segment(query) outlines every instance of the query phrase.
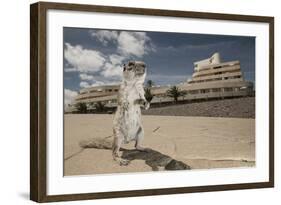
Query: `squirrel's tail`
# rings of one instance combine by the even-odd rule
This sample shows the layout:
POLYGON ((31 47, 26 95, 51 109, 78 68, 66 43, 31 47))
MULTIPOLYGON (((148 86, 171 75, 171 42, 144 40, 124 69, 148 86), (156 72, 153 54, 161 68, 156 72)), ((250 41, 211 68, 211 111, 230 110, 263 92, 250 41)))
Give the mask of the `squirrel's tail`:
POLYGON ((80 147, 84 149, 87 148, 105 149, 112 149, 112 141, 107 139, 113 136, 109 136, 105 138, 93 138, 88 140, 84 140, 79 143, 80 147))

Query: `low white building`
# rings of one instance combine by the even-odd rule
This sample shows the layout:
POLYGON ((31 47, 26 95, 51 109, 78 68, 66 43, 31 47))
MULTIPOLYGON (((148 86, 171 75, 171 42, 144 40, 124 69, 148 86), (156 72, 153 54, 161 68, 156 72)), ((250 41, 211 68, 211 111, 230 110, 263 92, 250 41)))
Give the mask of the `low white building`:
MULTIPOLYGON (((253 94, 253 83, 244 80, 239 61, 221 62, 220 55, 219 53, 214 53, 211 57, 195 62, 194 63, 194 72, 190 80, 177 85, 176 85, 181 91, 185 91, 186 95, 179 98, 179 101, 184 100, 193 100, 235 97, 248 96, 253 94)), ((76 98, 74 104, 81 103, 86 103, 90 107, 97 102, 101 102, 110 107, 117 107, 117 96, 120 85, 105 85, 103 86, 99 86, 82 89, 76 98)), ((154 96, 151 103, 171 102, 173 99, 165 94, 170 87, 171 86, 152 86, 151 91, 154 96)))

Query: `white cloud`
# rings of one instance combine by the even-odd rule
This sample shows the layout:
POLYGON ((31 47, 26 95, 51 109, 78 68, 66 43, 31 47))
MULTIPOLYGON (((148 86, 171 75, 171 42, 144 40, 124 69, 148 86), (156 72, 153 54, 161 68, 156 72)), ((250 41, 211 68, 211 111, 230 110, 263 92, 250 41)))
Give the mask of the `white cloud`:
POLYGON ((95 72, 99 71, 105 62, 106 60, 101 52, 94 50, 85 49, 81 46, 79 45, 73 46, 69 43, 65 43, 66 46, 64 56, 68 63, 74 67, 77 71, 84 72, 95 72))
POLYGON ((103 45, 107 45, 109 43, 107 42, 112 42, 116 44, 117 52, 123 55, 123 59, 125 55, 127 58, 132 56, 131 55, 138 57, 141 57, 151 51, 155 51, 154 45, 152 44, 151 39, 147 36, 146 32, 134 32, 120 31, 122 32, 103 30, 100 30, 96 31, 90 31, 90 35, 100 41, 103 45))
POLYGON ((142 57, 142 56, 150 51, 154 50, 150 39, 146 34, 145 32, 129 32, 121 31, 118 38, 118 46, 117 48, 120 53, 126 56, 131 55, 137 56, 138 57, 142 57))
POLYGON ((100 30, 96 31, 90 31, 91 36, 95 37, 101 42, 102 42, 103 45, 107 45, 109 41, 113 41, 117 39, 118 38, 118 34, 117 31, 100 30))
POLYGON ((65 105, 69 105, 70 104, 74 101, 74 98, 79 94, 75 91, 73 91, 69 89, 64 89, 64 101, 65 105))
POLYGON ((122 67, 119 65, 114 65, 110 63, 106 63, 104 67, 104 69, 101 73, 104 77, 108 78, 109 77, 114 77, 121 78, 122 74, 122 67))
POLYGON ((110 61, 113 65, 117 65, 120 64, 118 65, 122 64, 122 63, 125 58, 125 57, 119 55, 113 54, 109 56, 110 61))
POLYGON ((77 69, 72 67, 68 67, 63 70, 66 72, 73 72, 77 71, 77 69))
POLYGON ((85 74, 87 73, 82 73, 79 75, 81 80, 90 81, 94 80, 94 76, 93 75, 85 74))
POLYGON ((100 86, 106 84, 102 81, 95 81, 91 86, 91 87, 100 86))
POLYGON ((90 87, 90 84, 88 82, 82 81, 80 83, 80 87, 82 88, 86 88, 90 87))
POLYGON ((115 31, 102 30, 94 31, 93 30, 88 33, 99 41, 104 45, 106 45, 110 42, 114 47, 112 53, 104 53, 100 51, 96 50, 83 48, 81 45, 72 45, 69 43, 65 43, 64 58, 65 56, 66 64, 65 72, 78 72, 79 77, 81 81, 80 84, 80 88, 86 88, 92 86, 96 86, 106 84, 115 84, 120 82, 122 78, 122 72, 123 70, 122 65, 127 61, 131 59, 143 57, 146 54, 155 50, 150 38, 149 38, 145 32, 131 32, 121 31, 123 32, 115 31))
POLYGON ((118 81, 112 81, 104 79, 103 81, 93 81, 90 85, 90 83, 84 81, 80 82, 80 87, 82 88, 86 88, 98 86, 105 85, 115 85, 121 83, 118 81))

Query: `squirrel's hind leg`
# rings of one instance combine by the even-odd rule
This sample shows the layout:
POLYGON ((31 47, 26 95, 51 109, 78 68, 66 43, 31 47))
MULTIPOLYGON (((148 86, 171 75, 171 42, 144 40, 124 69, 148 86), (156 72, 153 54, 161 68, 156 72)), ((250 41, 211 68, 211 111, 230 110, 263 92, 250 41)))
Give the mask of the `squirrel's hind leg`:
POLYGON ((112 155, 114 160, 119 163, 120 166, 124 166, 128 165, 130 161, 128 160, 122 159, 120 155, 120 150, 122 143, 123 145, 124 140, 124 136, 119 132, 114 131, 114 136, 112 148, 112 155))

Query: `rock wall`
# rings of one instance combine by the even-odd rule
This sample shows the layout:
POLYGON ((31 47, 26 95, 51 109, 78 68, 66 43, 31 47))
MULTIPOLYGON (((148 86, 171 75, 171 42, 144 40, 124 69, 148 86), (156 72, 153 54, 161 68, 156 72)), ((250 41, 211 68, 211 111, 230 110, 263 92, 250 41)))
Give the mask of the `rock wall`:
POLYGON ((148 110, 144 110, 141 112, 145 115, 157 115, 180 116, 195 116, 218 117, 224 117, 247 118, 255 118, 255 97, 245 97, 243 98, 238 98, 218 100, 202 102, 191 103, 178 105, 171 105, 163 107, 153 108, 148 110))

